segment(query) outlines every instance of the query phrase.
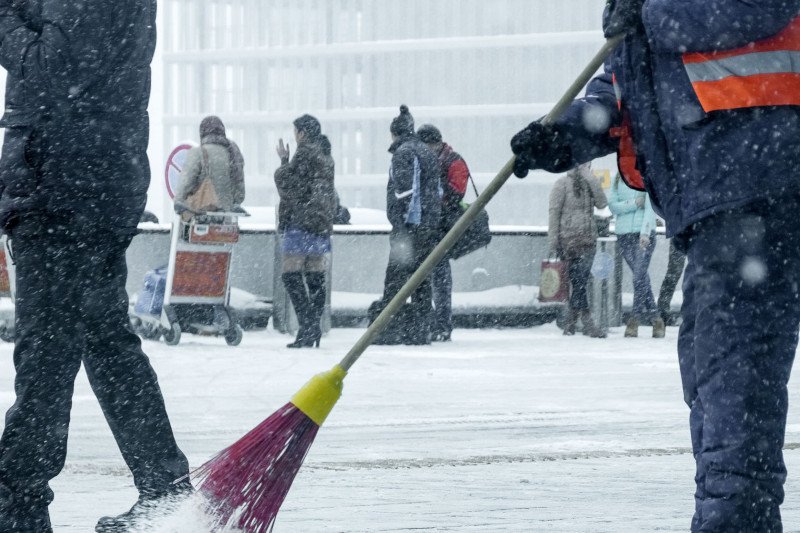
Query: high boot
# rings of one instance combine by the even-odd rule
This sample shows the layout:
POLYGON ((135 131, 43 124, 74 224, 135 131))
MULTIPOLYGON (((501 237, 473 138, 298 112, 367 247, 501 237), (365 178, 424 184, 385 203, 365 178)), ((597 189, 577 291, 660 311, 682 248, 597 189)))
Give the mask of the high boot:
POLYGON ((580 312, 580 316, 583 326, 583 334, 590 337, 595 338, 606 338, 606 334, 603 330, 596 326, 591 315, 589 310, 583 310, 580 312))
POLYGON ((666 328, 665 321, 661 317, 657 317, 653 322, 653 330, 652 334, 653 338, 665 338, 666 328))
POLYGON ((309 296, 308 331, 309 338, 317 348, 319 347, 321 336, 321 321, 324 311, 327 297, 326 272, 306 272, 306 282, 308 286, 309 296))
POLYGON ((296 339, 294 343, 287 344, 287 348, 299 348, 311 346, 314 343, 309 343, 309 329, 308 331, 310 303, 302 272, 288 272, 282 274, 282 279, 287 293, 294 307, 298 320, 299 325, 296 339))
POLYGON ((570 336, 576 334, 576 329, 578 318, 578 311, 570 307, 568 307, 566 311, 566 316, 564 324, 563 335, 570 336))
POLYGON ((624 335, 626 337, 638 337, 638 330, 639 324, 638 320, 634 318, 630 318, 627 323, 624 335))

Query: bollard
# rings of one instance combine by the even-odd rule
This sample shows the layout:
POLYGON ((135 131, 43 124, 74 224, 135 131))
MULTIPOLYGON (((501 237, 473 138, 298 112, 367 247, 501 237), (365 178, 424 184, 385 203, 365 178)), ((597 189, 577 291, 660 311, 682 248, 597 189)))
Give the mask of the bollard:
POLYGON ((592 266, 592 274, 590 278, 589 303, 592 314, 597 324, 601 329, 606 330, 610 327, 618 327, 622 325, 622 259, 617 244, 616 236, 597 238, 597 250, 592 266))

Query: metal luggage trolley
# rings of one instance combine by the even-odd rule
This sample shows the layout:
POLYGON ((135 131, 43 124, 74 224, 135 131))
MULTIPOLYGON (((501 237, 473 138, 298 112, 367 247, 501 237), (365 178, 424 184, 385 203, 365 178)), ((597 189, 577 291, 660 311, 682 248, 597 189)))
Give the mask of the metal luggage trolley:
POLYGON ((183 332, 202 335, 223 336, 228 345, 235 346, 241 342, 244 330, 234 321, 230 305, 230 280, 233 249, 239 238, 238 217, 249 216, 245 211, 235 212, 210 212, 196 214, 190 221, 185 221, 178 216, 172 226, 171 243, 164 301, 161 316, 162 334, 167 345, 178 345, 183 332))

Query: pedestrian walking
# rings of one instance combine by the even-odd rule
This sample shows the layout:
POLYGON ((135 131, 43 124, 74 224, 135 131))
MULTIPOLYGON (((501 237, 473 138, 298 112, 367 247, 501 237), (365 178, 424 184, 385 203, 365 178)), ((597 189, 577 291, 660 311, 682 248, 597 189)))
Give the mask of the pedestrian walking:
MULTIPOLYGON (((440 185, 443 192, 442 199, 442 221, 440 225, 441 238, 450 230, 449 221, 458 218, 463 212, 461 204, 466 193, 467 185, 471 177, 469 169, 462 156, 443 140, 440 129, 430 124, 421 125, 417 132, 420 138, 437 156, 441 170, 440 185)), ((432 334, 432 341, 450 341, 453 327, 452 316, 452 292, 453 288, 451 260, 446 257, 432 272, 432 284, 434 315, 434 324, 432 334)))
POLYGON ((606 338, 605 332, 596 325, 591 315, 588 298, 588 287, 592 264, 597 248, 598 231, 594 215, 594 208, 603 209, 609 204, 598 180, 591 172, 591 163, 586 163, 571 170, 564 176, 557 180, 550 194, 549 207, 549 223, 548 236, 550 256, 566 261, 570 287, 570 295, 567 303, 566 318, 563 331, 564 335, 575 335, 578 319, 582 322, 584 335, 596 338, 606 338))
POLYGON ((800 0, 773 2, 710 2, 706 0, 611 0, 605 10, 604 29, 607 37, 625 34, 623 41, 607 63, 605 71, 590 83, 585 97, 576 100, 561 119, 551 126, 535 121, 512 139, 516 175, 523 176, 534 167, 560 173, 581 163, 617 151, 622 177, 635 189, 647 188, 654 210, 665 220, 667 234, 687 256, 678 352, 685 399, 690 409, 691 438, 696 464, 695 511, 691 526, 693 532, 782 531, 781 513, 786 475, 783 453, 788 403, 787 385, 795 355, 800 324, 800 226, 795 222, 800 208, 800 122, 797 118, 800 105, 800 63, 793 61, 793 43, 800 41, 800 0))
POLYGON ((43 0, 36 2, 3 2, 0 6, 1 65, 8 70, 5 113, 0 124, 5 130, 0 171, 0 226, 10 237, 16 269, 16 342, 14 352, 16 401, 7 413, 0 445, 0 532, 46 533, 51 531, 48 507, 54 496, 48 484, 64 467, 75 376, 82 364, 139 493, 139 499, 128 512, 116 517, 101 518, 96 529, 100 532, 129 531, 145 525, 140 521, 147 510, 191 492, 187 477, 189 464, 175 441, 156 375, 129 324, 125 255, 145 206, 150 178, 148 156, 150 65, 156 42, 156 0, 116 3, 43 0))
POLYGON ((299 325, 296 340, 286 347, 295 348, 319 347, 321 336, 320 323, 327 299, 326 258, 331 252, 331 233, 339 206, 334 184, 335 167, 329 139, 323 134, 319 120, 309 115, 303 115, 294 121, 295 137, 297 148, 295 155, 291 158, 290 148, 280 139, 277 151, 282 163, 275 173, 275 182, 280 196, 279 215, 279 230, 282 235, 282 281, 297 314, 299 325))
POLYGON ((613 183, 609 198, 609 208, 615 216, 615 231, 622 255, 632 273, 634 293, 632 313, 626 324, 625 337, 637 337, 639 325, 644 323, 653 325, 653 338, 663 338, 665 334, 665 324, 658 311, 653 295, 648 269, 656 244, 656 218, 647 192, 633 190, 624 183, 618 173, 613 183))

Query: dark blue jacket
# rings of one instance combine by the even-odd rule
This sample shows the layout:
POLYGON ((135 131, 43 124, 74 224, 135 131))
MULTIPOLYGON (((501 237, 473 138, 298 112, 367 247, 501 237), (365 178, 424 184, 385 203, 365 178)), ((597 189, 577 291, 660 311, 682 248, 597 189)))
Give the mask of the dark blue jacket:
POLYGON ((9 218, 31 211, 70 212, 101 223, 125 226, 134 225, 145 203, 150 174, 146 151, 149 137, 148 106, 150 87, 150 65, 155 45, 156 0, 33 0, 12 2, 0 0, 0 65, 8 71, 5 114, 0 125, 6 128, 0 171, 0 225, 5 226, 9 218))
POLYGON ((405 227, 435 230, 439 228, 443 193, 440 182, 441 168, 436 154, 415 135, 407 135, 394 142, 390 148, 392 158, 387 189, 387 216, 394 229, 405 227))
POLYGON ((766 198, 775 198, 800 192, 800 108, 792 106, 756 108, 705 113, 693 91, 681 59, 682 52, 703 52, 733 49, 778 33, 800 12, 800 0, 646 0, 644 7, 644 31, 629 35, 606 64, 606 72, 591 82, 584 98, 576 101, 558 124, 568 132, 574 165, 614 152, 618 142, 609 135, 609 127, 619 126, 622 118, 612 83, 612 74, 616 75, 624 108, 630 113, 637 152, 637 164, 643 175, 655 209, 666 221, 668 235, 675 235, 709 215, 766 198))

